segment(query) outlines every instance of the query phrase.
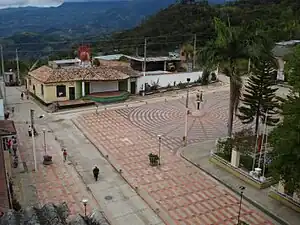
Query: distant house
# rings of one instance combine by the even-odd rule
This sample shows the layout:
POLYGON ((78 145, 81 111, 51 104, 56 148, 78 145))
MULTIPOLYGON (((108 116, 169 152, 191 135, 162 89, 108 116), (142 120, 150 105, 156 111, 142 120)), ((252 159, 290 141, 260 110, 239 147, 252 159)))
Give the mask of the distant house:
POLYGON ((11 71, 9 72, 5 72, 4 75, 4 81, 7 87, 8 86, 14 86, 18 84, 17 80, 17 76, 15 72, 11 71))
MULTIPOLYGON (((181 58, 175 55, 176 56, 171 56, 151 57, 147 57, 146 60, 146 71, 158 71, 156 70, 165 71, 174 71, 179 67, 181 62, 181 58)), ((143 66, 145 61, 144 57, 135 56, 127 56, 127 55, 123 57, 129 58, 131 66, 134 70, 140 71, 144 70, 143 66)))
POLYGON ((91 65, 86 62, 82 65, 80 60, 76 59, 72 60, 62 60, 49 62, 49 65, 45 65, 28 73, 26 84, 27 90, 39 99, 46 104, 63 101, 80 99, 93 94, 119 92, 127 92, 129 89, 130 83, 128 75, 120 71, 113 68, 101 65, 97 67, 91 65))
POLYGON ((300 40, 291 40, 289 41, 285 41, 276 43, 276 44, 272 51, 273 53, 273 54, 277 60, 278 64, 277 80, 279 80, 284 81, 285 79, 284 73, 285 57, 291 53, 292 53, 292 48, 298 44, 300 44, 300 40))

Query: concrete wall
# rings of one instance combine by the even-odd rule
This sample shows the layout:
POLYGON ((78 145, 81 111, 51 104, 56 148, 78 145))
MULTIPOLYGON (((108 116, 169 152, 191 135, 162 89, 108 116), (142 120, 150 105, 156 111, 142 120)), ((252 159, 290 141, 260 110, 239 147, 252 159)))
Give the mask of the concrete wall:
POLYGON ((281 58, 277 58, 278 66, 277 76, 277 80, 284 80, 284 67, 285 61, 281 58))
POLYGON ((0 99, 0 120, 4 120, 4 104, 3 99, 0 99))
POLYGON ((114 91, 118 91, 119 89, 119 82, 117 81, 103 81, 105 82, 100 81, 96 81, 94 82, 90 82, 90 93, 105 92, 114 91))
POLYGON ((181 83, 185 83, 187 82, 187 78, 190 78, 190 82, 193 82, 199 79, 199 77, 202 77, 202 71, 197 71, 199 72, 195 72, 187 73, 188 72, 182 73, 172 73, 166 74, 150 75, 142 76, 137 78, 137 86, 136 93, 143 89, 143 85, 146 83, 149 83, 147 84, 152 85, 153 82, 155 82, 159 81, 158 84, 161 87, 166 87, 170 84, 172 87, 175 81, 177 85, 180 81, 181 83))

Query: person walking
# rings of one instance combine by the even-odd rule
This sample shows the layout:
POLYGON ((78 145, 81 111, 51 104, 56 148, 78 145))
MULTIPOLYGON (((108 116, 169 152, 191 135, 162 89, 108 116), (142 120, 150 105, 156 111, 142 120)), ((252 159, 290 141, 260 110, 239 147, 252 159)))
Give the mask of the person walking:
POLYGON ((24 97, 24 93, 22 92, 21 92, 21 97, 22 101, 24 97))
POLYGON ((99 169, 96 165, 93 170, 93 174, 96 182, 98 180, 99 170, 99 169))
POLYGON ((67 153, 66 149, 63 149, 63 155, 64 163, 67 159, 67 153))

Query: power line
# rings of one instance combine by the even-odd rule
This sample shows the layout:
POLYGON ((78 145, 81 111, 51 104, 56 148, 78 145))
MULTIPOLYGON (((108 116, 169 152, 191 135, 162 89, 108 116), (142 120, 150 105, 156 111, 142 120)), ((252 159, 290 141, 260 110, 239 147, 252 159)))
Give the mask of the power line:
MULTIPOLYGON (((111 37, 112 38, 104 38, 97 40, 89 40, 85 39, 81 40, 68 40, 64 41, 44 42, 43 43, 37 42, 27 42, 15 44, 7 44, 3 43, 3 46, 7 47, 11 47, 27 45, 38 45, 45 44, 43 45, 67 44, 67 43, 74 44, 77 42, 80 43, 86 43, 84 44, 93 43, 105 43, 109 42, 128 41, 144 41, 145 37, 135 38, 117 38, 115 39, 111 37)), ((177 35, 170 35, 172 34, 167 35, 151 36, 147 37, 148 40, 150 40, 162 38, 171 38, 182 37, 186 37, 190 36, 193 37, 193 35, 202 35, 202 37, 212 37, 212 35, 203 35, 203 33, 189 33, 191 34, 177 35)))
MULTIPOLYGON (((18 50, 19 53, 49 53, 49 54, 57 52, 67 52, 76 51, 76 49, 68 48, 63 48, 65 49, 54 50, 56 49, 50 50, 42 50, 44 49, 38 50, 18 50)), ((119 46, 117 45, 109 47, 111 48, 104 47, 104 50, 107 51, 111 50, 115 51, 116 50, 120 51, 123 50, 127 50, 131 48, 143 47, 145 45, 143 44, 132 44, 130 45, 123 45, 119 46)), ((174 41, 172 42, 168 41, 170 42, 163 42, 147 43, 147 46, 164 45, 172 44, 175 45, 180 45, 184 43, 181 41, 174 41)), ((5 53, 15 53, 15 51, 11 51, 5 51, 5 53)), ((204 42, 198 41, 195 43, 200 44, 204 42)), ((100 49, 98 50, 101 50, 101 48, 99 47, 100 49)))

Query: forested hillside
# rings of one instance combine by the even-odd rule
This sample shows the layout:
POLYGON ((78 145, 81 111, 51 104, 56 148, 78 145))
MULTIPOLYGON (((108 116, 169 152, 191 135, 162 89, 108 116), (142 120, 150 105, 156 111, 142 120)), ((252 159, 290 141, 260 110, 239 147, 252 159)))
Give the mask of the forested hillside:
POLYGON ((144 41, 144 37, 148 37, 149 49, 154 48, 160 49, 164 47, 173 48, 186 41, 192 40, 193 34, 197 34, 197 45, 204 45, 206 41, 214 36, 213 18, 218 17, 225 21, 230 20, 231 26, 244 26, 251 32, 265 32, 273 41, 277 41, 300 38, 300 32, 299 13, 300 2, 288 0, 242 0, 240 1, 230 2, 225 5, 210 5, 205 1, 193 4, 181 4, 173 5, 152 16, 135 28, 114 35, 114 48, 121 49, 128 51, 133 51, 132 46, 141 46, 144 41), (152 38, 160 36, 160 38, 152 38))

